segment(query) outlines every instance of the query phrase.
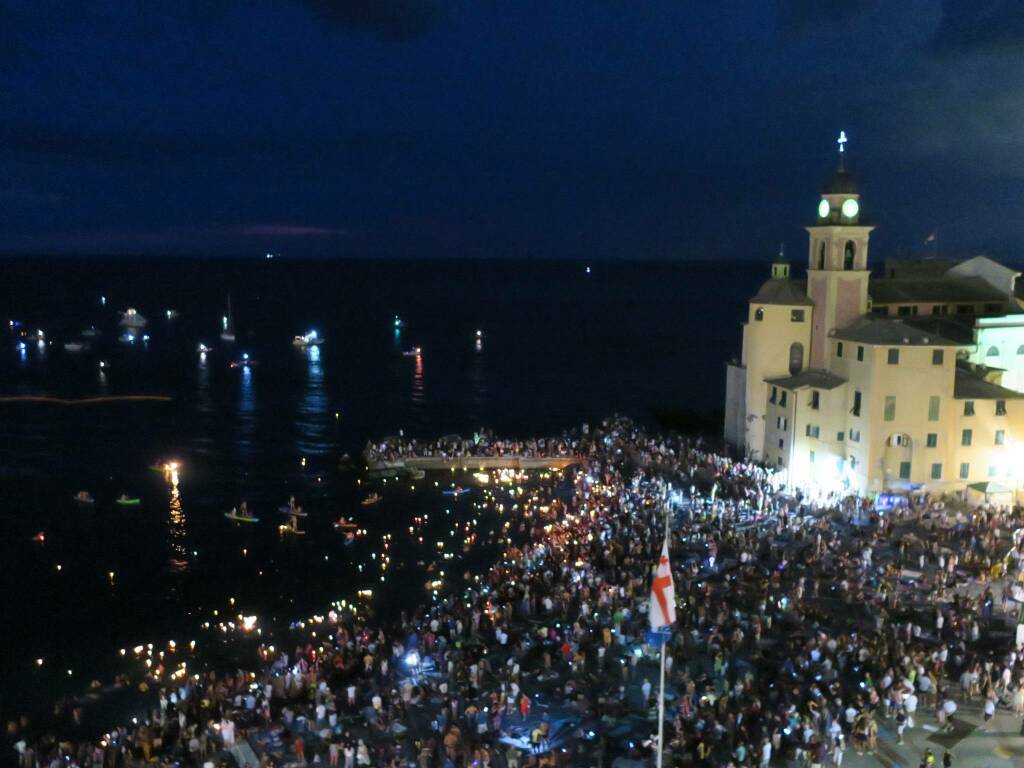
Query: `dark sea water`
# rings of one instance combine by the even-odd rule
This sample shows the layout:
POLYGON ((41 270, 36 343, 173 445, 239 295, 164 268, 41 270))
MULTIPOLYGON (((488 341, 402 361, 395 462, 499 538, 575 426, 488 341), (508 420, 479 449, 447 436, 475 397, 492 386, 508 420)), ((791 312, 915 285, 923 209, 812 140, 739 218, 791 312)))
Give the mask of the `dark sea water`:
POLYGON ((172 401, 86 405, 0 403, 0 617, 0 715, 30 710, 59 695, 82 691, 93 677, 107 681, 122 662, 117 649, 169 639, 208 641, 198 628, 216 609, 287 621, 373 583, 381 609, 411 608, 423 598, 416 551, 398 543, 394 566, 380 584, 372 551, 384 533, 405 531, 413 514, 432 514, 432 535, 448 535, 453 522, 474 516, 469 504, 453 511, 429 482, 416 489, 390 487, 381 506, 363 510, 356 474, 337 469, 341 454, 357 456, 366 440, 398 433, 428 437, 488 427, 507 435, 553 434, 616 412, 649 421, 670 412, 690 412, 716 425, 724 388, 724 363, 737 352, 745 301, 767 275, 765 264, 594 264, 589 275, 580 263, 475 262, 115 261, 6 261, 0 286, 0 315, 46 331, 53 344, 17 351, 13 335, 0 345, 0 396, 46 395, 72 399, 108 395, 165 395, 172 401), (293 494, 310 510, 306 537, 281 540, 275 508, 293 494), (148 318, 149 343, 117 344, 117 311, 130 305, 148 318), (354 514, 372 533, 353 547, 343 547, 329 523, 340 514, 354 514), (104 331, 94 350, 72 355, 61 346, 91 324, 104 331), (222 516, 244 497, 263 523, 239 529, 222 516), (234 346, 220 343, 217 331, 230 292, 238 338, 234 346), (295 349, 291 338, 312 328, 328 340, 316 355, 295 349), (149 466, 172 458, 183 464, 176 496, 164 476, 149 466), (139 508, 118 508, 112 501, 123 492, 142 497, 139 508), (82 488, 96 497, 95 507, 79 507, 71 499, 82 488), (257 363, 248 372, 228 367, 244 351, 257 363), (214 348, 203 363, 195 351, 200 340, 214 348), (400 354, 414 345, 424 349, 420 362, 400 354), (482 349, 475 347, 475 330, 483 330, 482 349), (396 334, 392 317, 406 321, 396 334), (182 314, 168 322, 168 307, 182 314))

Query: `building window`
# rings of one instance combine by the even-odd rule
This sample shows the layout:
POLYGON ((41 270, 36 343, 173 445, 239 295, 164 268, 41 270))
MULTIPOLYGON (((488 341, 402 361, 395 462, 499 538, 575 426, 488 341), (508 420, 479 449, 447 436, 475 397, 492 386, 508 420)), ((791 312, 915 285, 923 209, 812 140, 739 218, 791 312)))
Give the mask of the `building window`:
POLYGON ((820 434, 820 427, 808 424, 806 427, 806 436, 809 437, 818 438, 820 434))
POLYGON ((889 365, 898 365, 900 353, 899 349, 889 349, 887 356, 887 361, 889 365))
POLYGON ((819 410, 820 400, 820 393, 816 390, 812 390, 810 400, 810 407, 815 410, 819 410))
POLYGON ((840 358, 843 356, 843 342, 839 341, 841 342, 837 342, 836 349, 836 356, 840 358))
POLYGON ((966 400, 964 403, 964 416, 972 416, 975 414, 974 405, 974 401, 970 400, 966 400))
POLYGON ((931 466, 931 480, 940 480, 942 473, 942 463, 933 463, 931 466))
POLYGON ((810 464, 814 464, 815 460, 815 453, 812 449, 810 452, 809 450, 809 462, 810 464))
POLYGON ((993 345, 994 346, 989 347, 986 353, 986 357, 995 357, 999 356, 999 351, 998 347, 993 345))
POLYGON ((940 400, 940 396, 929 396, 928 415, 928 421, 939 421, 940 400))
POLYGON ((910 480, 911 462, 900 462, 899 467, 899 478, 902 480, 910 480))
POLYGON ((805 312, 801 309, 791 309, 791 322, 803 322, 805 317, 805 312))
POLYGON ((970 466, 969 463, 960 463, 959 472, 959 478, 963 480, 968 479, 970 466))
POLYGON ((782 450, 784 449, 784 440, 780 438, 778 442, 779 442, 779 449, 782 450))
POLYGON ((1018 347, 1017 351, 1017 355, 1024 355, 1024 345, 1022 345, 1018 347))
POLYGON ((886 396, 885 398, 883 420, 889 422, 894 421, 896 412, 896 400, 895 396, 886 396))
POLYGON ((769 402, 774 404, 776 401, 778 392, 777 387, 773 386, 771 389, 771 393, 770 395, 769 402))
POLYGON ((754 313, 754 320, 759 322, 764 320, 764 309, 761 307, 757 307, 754 313))
POLYGON ((988 470, 988 477, 993 478, 997 476, 997 472, 998 468, 997 465, 989 465, 988 470))
POLYGON ((849 437, 851 442, 860 442, 860 431, 851 429, 849 432, 849 437))
POLYGON ((926 437, 926 447, 933 448, 937 447, 937 433, 928 433, 926 437))
POLYGON ((777 465, 781 467, 784 466, 784 462, 782 457, 780 456, 777 461, 777 465))
POLYGON ((859 417, 861 414, 861 392, 855 390, 854 397, 853 406, 851 410, 852 415, 859 417))
POLYGON ((936 349, 932 351, 932 364, 941 366, 944 362, 944 350, 936 349))
POLYGON ((1006 416, 1006 400, 997 400, 995 406, 995 416, 1006 416))
POLYGON ((791 375, 796 375, 802 370, 803 362, 803 355, 804 349, 802 343, 798 342, 791 343, 789 354, 789 371, 791 375))
POLYGON ((864 347, 859 345, 857 349, 857 361, 864 361, 864 347))
POLYGON ((972 438, 973 434, 971 429, 963 429, 962 432, 961 446, 972 446, 972 438))
POLYGON ((851 240, 846 242, 844 252, 844 270, 848 271, 854 269, 856 247, 854 242, 851 240))
POLYGON ((841 431, 837 433, 837 442, 844 442, 845 438, 845 432, 841 431))
POLYGON ((932 308, 932 315, 944 315, 948 314, 948 307, 945 305, 934 305, 932 308))
POLYGON ((780 396, 779 403, 780 407, 785 407, 787 403, 787 391, 782 389, 780 396))
POLYGON ((820 245, 818 260, 818 270, 824 270, 825 266, 826 246, 825 242, 823 240, 820 245))
POLYGON ((1005 430, 995 430, 995 446, 1001 446, 1005 444, 1005 430))
POLYGON ((918 309, 917 305, 904 305, 897 308, 897 315, 902 316, 916 316, 918 313, 918 309))

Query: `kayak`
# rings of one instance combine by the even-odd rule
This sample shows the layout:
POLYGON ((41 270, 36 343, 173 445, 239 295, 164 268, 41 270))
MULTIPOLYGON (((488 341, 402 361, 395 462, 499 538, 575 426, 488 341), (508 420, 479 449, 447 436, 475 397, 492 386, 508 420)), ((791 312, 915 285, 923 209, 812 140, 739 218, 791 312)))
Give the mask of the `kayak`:
POLYGON ((346 523, 334 522, 333 525, 335 529, 346 531, 354 531, 358 529, 358 525, 354 523, 346 523))
POLYGON ((260 518, 251 516, 243 516, 236 513, 228 512, 223 515, 230 520, 238 522, 255 523, 259 522, 260 518))
POLYGON ((470 489, 464 488, 455 488, 451 489, 446 489, 442 491, 442 495, 457 497, 470 492, 470 489))
POLYGON ((305 535, 306 531, 293 529, 289 526, 283 525, 279 525, 278 527, 280 534, 295 535, 305 535))
POLYGON ((308 513, 301 511, 296 511, 292 510, 287 506, 279 506, 278 510, 281 514, 290 515, 298 517, 307 517, 308 513))
POLYGON ((370 506, 379 503, 382 499, 382 497, 376 494, 374 494, 362 500, 361 505, 364 506, 370 506))
POLYGON ((81 496, 77 495, 72 498, 77 503, 82 504, 91 505, 95 503, 95 499, 90 496, 81 496))
POLYGON ((124 506, 136 506, 141 504, 140 498, 136 497, 132 497, 130 498, 120 498, 116 499, 116 504, 124 506))

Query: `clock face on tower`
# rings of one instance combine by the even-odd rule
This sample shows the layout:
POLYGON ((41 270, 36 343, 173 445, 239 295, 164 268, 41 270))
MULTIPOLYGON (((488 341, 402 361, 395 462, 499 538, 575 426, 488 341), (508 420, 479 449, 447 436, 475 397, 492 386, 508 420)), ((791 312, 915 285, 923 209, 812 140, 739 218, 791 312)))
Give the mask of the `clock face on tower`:
POLYGON ((851 198, 844 201, 842 205, 842 214, 846 217, 851 219, 856 217, 859 211, 859 205, 857 200, 851 198))
POLYGON ((829 215, 830 209, 829 204, 827 200, 822 199, 819 203, 818 210, 818 214, 820 218, 825 218, 829 215))

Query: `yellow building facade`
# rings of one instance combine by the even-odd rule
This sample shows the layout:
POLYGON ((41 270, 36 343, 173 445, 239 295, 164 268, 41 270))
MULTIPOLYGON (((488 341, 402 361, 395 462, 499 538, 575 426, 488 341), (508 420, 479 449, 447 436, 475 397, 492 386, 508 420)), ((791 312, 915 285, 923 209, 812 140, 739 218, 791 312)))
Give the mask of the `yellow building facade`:
POLYGON ((787 487, 813 492, 880 493, 922 491, 937 493, 965 492, 969 498, 1006 503, 1024 489, 1024 315, 1017 285, 1020 274, 983 256, 961 262, 906 262, 887 265, 881 274, 873 274, 867 266, 872 228, 863 216, 856 182, 841 164, 820 193, 816 221, 808 227, 806 279, 796 280, 782 257, 772 265, 770 277, 749 302, 739 358, 727 366, 725 439, 748 457, 775 466, 787 487))

